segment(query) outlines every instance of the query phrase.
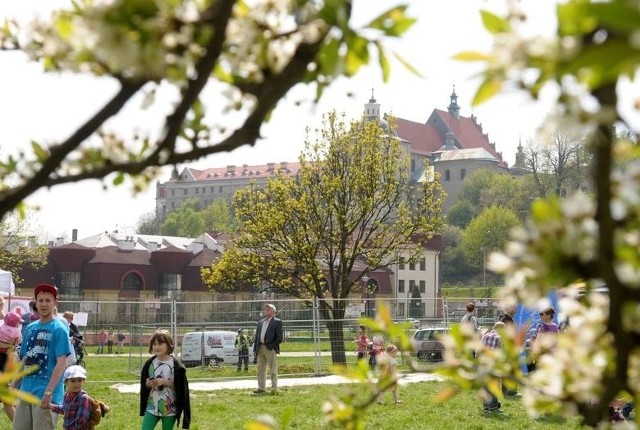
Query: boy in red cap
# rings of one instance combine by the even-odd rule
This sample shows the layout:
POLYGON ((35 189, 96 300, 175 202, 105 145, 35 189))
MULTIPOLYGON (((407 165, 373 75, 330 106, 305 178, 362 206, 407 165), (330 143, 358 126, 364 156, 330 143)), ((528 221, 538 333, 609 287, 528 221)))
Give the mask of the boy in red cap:
POLYGON ((24 367, 37 366, 36 371, 24 377, 21 381, 14 381, 14 386, 20 382, 20 389, 41 399, 40 405, 32 405, 21 399, 17 406, 13 424, 13 430, 55 430, 59 415, 49 410, 50 403, 62 404, 64 392, 62 377, 65 369, 67 358, 71 353, 68 328, 65 323, 55 316, 55 309, 57 305, 57 288, 49 284, 40 284, 35 287, 34 294, 37 310, 40 318, 29 325, 25 333, 19 354, 24 367))

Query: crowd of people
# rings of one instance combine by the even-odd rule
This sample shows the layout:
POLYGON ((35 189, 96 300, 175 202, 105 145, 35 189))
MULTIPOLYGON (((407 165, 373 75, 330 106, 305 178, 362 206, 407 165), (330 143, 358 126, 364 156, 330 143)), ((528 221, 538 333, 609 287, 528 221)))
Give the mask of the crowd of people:
MULTIPOLYGON (((4 405, 5 412, 12 424, 13 430, 56 430, 59 416, 63 416, 63 430, 92 430, 98 421, 96 414, 102 416, 110 409, 106 405, 91 398, 84 388, 88 375, 86 369, 80 365, 83 337, 74 321, 73 312, 57 313, 58 291, 53 284, 38 284, 34 290, 34 297, 29 306, 29 312, 22 313, 19 307, 4 313, 4 298, 0 295, 0 318, 4 321, 0 326, 0 371, 4 372, 10 360, 16 360, 22 368, 32 366, 36 371, 13 380, 11 386, 40 400, 36 405, 21 398, 16 405, 7 401, 4 405), (99 405, 96 413, 94 405, 99 405)), ((140 402, 141 430, 153 430, 160 422, 163 429, 178 427, 190 429, 191 417, 189 386, 185 367, 173 355, 175 342, 168 330, 159 329, 151 336, 148 350, 151 356, 142 366, 140 381, 140 402)), ((264 318, 257 322, 253 349, 257 371, 258 386, 254 394, 266 393, 267 367, 270 375, 272 392, 278 392, 277 357, 283 337, 282 320, 276 317, 276 306, 266 303, 264 318)), ((98 345, 97 354, 122 353, 125 339, 124 334, 102 329, 97 337, 98 345)), ((247 371, 250 342, 243 329, 239 329, 237 341, 238 355, 238 369, 247 371)))

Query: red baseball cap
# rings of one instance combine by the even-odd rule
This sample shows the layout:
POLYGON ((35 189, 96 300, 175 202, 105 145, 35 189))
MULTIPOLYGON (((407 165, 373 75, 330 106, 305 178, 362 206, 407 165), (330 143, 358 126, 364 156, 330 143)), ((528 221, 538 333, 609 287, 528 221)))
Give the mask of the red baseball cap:
POLYGON ((58 289, 53 285, 44 283, 36 286, 34 292, 34 297, 37 298, 38 294, 42 292, 47 292, 52 294, 57 301, 58 289))

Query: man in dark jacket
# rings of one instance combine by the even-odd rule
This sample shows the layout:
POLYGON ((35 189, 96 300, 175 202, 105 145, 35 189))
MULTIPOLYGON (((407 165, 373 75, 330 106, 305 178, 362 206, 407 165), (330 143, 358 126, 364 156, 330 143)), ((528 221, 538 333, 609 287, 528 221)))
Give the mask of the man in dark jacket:
POLYGON ((257 364, 258 389, 253 392, 259 394, 265 393, 266 379, 266 367, 269 366, 271 378, 271 388, 273 392, 277 391, 278 376, 277 373, 277 356, 280 352, 279 346, 283 339, 283 328, 282 321, 275 317, 276 311, 275 305, 268 303, 265 307, 265 317, 258 322, 255 337, 253 349, 257 364))

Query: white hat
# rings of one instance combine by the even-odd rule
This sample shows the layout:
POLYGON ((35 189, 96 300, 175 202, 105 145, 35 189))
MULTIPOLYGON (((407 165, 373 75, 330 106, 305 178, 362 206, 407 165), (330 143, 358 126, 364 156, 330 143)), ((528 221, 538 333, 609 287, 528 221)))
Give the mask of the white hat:
POLYGON ((268 307, 271 308, 275 313, 276 309, 275 305, 268 303, 270 304, 266 304, 265 307, 268 307))
POLYGON ((65 370, 64 375, 64 379, 65 381, 69 379, 78 378, 87 379, 87 373, 85 369, 81 366, 79 365, 72 365, 65 370))

